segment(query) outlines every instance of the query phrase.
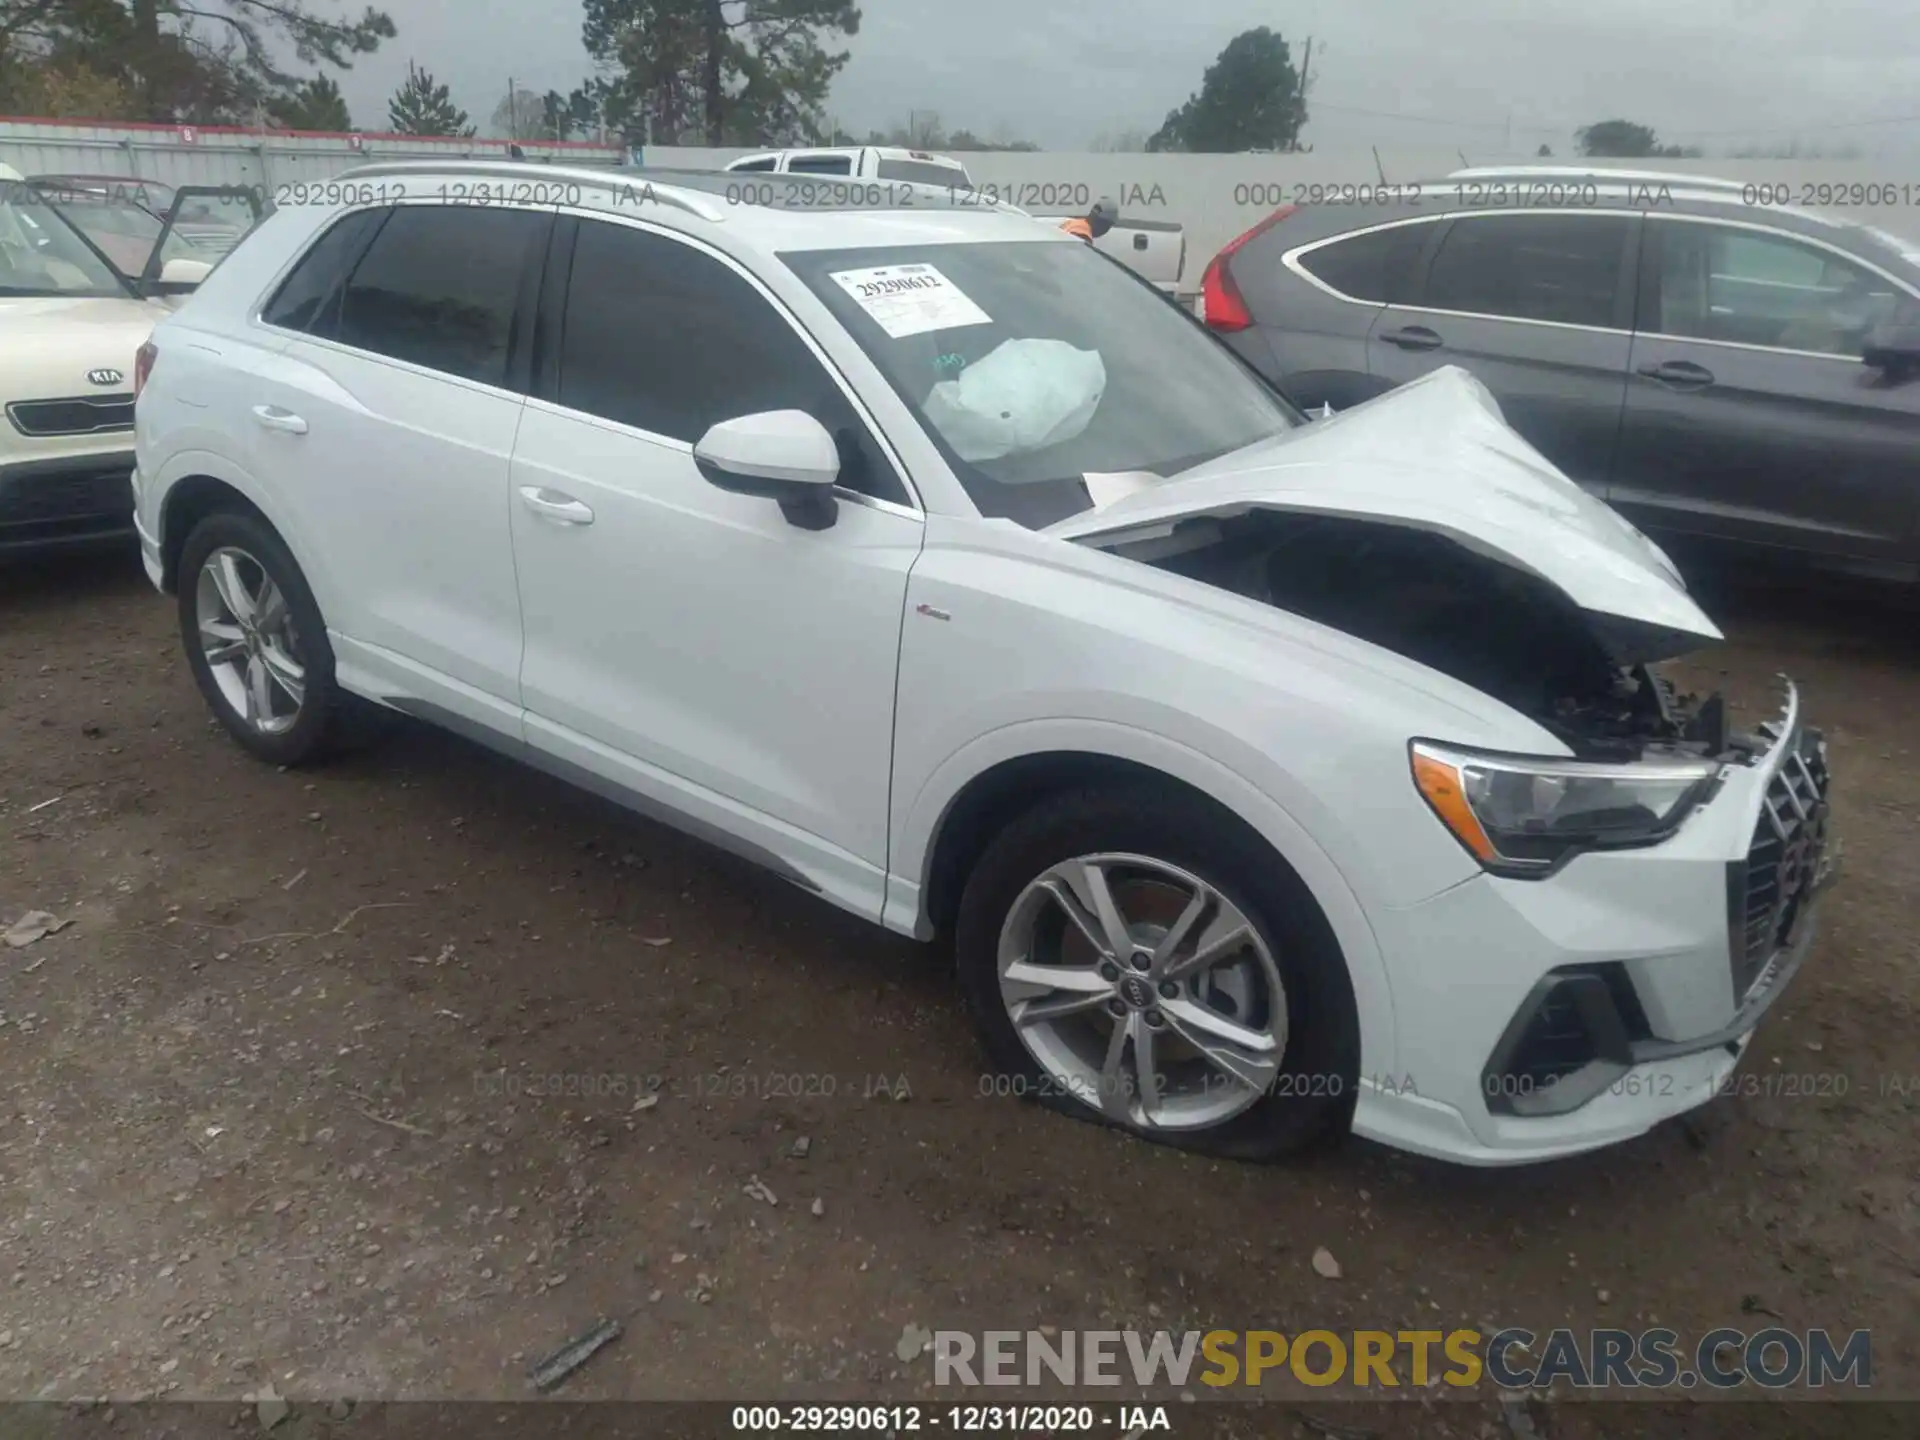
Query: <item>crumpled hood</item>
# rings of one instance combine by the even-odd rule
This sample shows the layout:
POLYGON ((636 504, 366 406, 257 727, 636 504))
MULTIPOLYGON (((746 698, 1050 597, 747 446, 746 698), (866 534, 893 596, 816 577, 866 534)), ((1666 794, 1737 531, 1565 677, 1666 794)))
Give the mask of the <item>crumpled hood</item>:
POLYGON ((53 297, 0 297, 0 403, 20 400, 131 392, 136 350, 148 339, 155 325, 172 312, 162 305, 125 298, 53 297), (122 384, 101 387, 89 383, 88 372, 99 368, 121 371, 122 384))
POLYGON ((1224 519, 1258 510, 1334 516, 1409 526, 1443 534, 1471 550, 1541 578, 1595 617, 1595 633, 1623 663, 1667 658, 1723 636, 1692 598, 1668 556, 1610 507, 1583 491, 1506 424, 1493 395, 1467 371, 1450 365, 1348 411, 1135 492, 1049 527, 1046 533, 1111 549, 1167 533, 1178 521, 1205 516, 1224 519))

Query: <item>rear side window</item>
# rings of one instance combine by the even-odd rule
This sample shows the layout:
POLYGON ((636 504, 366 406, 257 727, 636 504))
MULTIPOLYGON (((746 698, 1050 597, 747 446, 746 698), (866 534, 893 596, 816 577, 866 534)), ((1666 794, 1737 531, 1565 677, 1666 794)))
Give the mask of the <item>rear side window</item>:
POLYGON ((561 341, 558 404, 692 445, 721 420, 772 410, 799 409, 816 417, 835 437, 841 451, 841 486, 898 503, 909 503, 904 487, 840 388, 782 315, 746 280, 717 260, 675 240, 607 223, 582 221, 575 249, 561 341))
POLYGON ((1597 327, 1615 326, 1628 240, 1634 221, 1629 217, 1594 215, 1506 214, 1456 219, 1431 264, 1422 305, 1433 309, 1597 327))
POLYGON ((1326 244, 1299 256, 1297 263, 1316 279, 1348 298, 1380 304, 1404 299, 1409 291, 1415 265, 1432 232, 1431 223, 1416 223, 1362 233, 1326 244))
POLYGON ((497 387, 505 382, 518 298, 534 246, 543 244, 553 218, 548 214, 504 208, 407 206, 397 208, 368 248, 345 287, 336 336, 341 343, 497 387))
POLYGON ((314 242, 262 311, 262 318, 267 324, 304 331, 317 328, 315 322, 329 299, 337 296, 338 286, 369 236, 387 216, 386 210, 354 212, 336 221, 314 242))
POLYGON ((788 173, 834 174, 846 175, 852 172, 851 157, 845 155, 790 157, 787 166, 788 173))

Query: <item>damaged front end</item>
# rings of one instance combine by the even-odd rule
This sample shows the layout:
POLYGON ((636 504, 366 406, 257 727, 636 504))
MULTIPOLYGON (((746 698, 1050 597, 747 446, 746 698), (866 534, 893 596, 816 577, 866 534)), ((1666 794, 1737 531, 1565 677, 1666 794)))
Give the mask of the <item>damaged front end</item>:
POLYGON ((1601 622, 1537 577, 1478 555, 1435 533, 1346 518, 1253 513, 1232 520, 1195 522, 1152 546, 1130 552, 1156 566, 1285 610, 1394 652, 1471 685, 1541 724, 1581 760, 1625 762, 1661 758, 1731 759, 1761 743, 1730 734, 1723 700, 1681 695, 1652 668, 1656 659, 1694 647, 1701 639, 1601 622))
POLYGON ((1306 617, 1429 666, 1508 704, 1561 739, 1576 758, 1601 762, 1736 758, 1744 742, 1729 732, 1722 702, 1679 697, 1649 667, 1723 638, 1692 598, 1669 558, 1616 512, 1578 487, 1506 424, 1493 397, 1467 372, 1450 366, 1338 416, 1119 496, 1049 530, 1306 617))

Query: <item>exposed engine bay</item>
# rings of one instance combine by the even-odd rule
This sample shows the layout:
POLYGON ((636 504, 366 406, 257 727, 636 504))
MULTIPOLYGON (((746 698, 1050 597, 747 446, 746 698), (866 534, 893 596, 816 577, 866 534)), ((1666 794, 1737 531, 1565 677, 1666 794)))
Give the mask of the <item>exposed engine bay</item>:
POLYGON ((1346 518, 1256 512, 1225 520, 1207 519, 1181 525, 1170 535, 1122 551, 1147 563, 1280 608, 1380 646, 1462 681, 1540 722, 1581 758, 1616 761, 1671 756, 1741 759, 1763 742, 1729 734, 1722 697, 1681 696, 1647 664, 1620 664, 1605 645, 1592 616, 1547 582, 1429 531, 1346 518))

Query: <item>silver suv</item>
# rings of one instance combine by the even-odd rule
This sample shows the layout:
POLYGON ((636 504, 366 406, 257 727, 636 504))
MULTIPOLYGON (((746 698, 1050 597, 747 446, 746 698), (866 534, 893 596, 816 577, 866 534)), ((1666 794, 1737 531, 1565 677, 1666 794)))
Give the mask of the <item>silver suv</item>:
POLYGON ((1210 265, 1203 285, 1206 323, 1304 409, 1349 407, 1449 363, 1469 368, 1496 396, 1510 424, 1573 478, 1651 531, 1792 550, 1833 566, 1905 580, 1920 580, 1920 239, 1778 203, 1777 187, 1664 173, 1534 167, 1459 172, 1439 182, 1380 187, 1385 203, 1283 208, 1228 247, 1210 265))

